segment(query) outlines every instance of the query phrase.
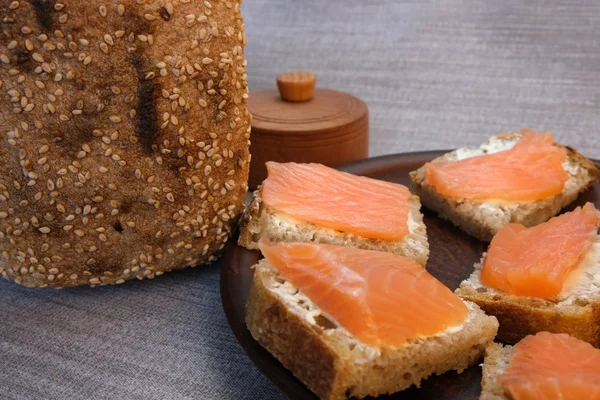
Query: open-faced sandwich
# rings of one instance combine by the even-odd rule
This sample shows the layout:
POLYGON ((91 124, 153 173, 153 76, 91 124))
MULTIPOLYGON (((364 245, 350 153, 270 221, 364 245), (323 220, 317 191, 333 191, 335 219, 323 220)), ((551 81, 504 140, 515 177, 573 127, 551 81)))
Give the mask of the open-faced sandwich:
POLYGON ((494 343, 487 346, 483 368, 482 390, 480 400, 552 400, 556 399, 571 400, 600 400, 600 351, 589 344, 566 334, 554 334, 547 332, 541 332, 533 336, 528 336, 514 346, 504 346, 494 343))
POLYGON ((270 242, 263 238, 257 244, 265 258, 254 266, 255 271, 247 306, 246 321, 252 336, 321 399, 358 398, 396 392, 420 383, 427 376, 453 370, 461 372, 480 358, 486 345, 494 339, 499 325, 495 317, 486 315, 475 303, 462 300, 412 259, 391 253, 325 244, 285 242, 270 242))
POLYGON ((477 303, 485 312, 498 318, 500 325, 498 336, 503 341, 515 343, 527 335, 543 331, 566 333, 600 347, 600 240, 598 233, 600 222, 600 212, 589 202, 583 207, 579 207, 572 211, 553 218, 535 227, 527 228, 519 224, 507 224, 493 238, 487 252, 470 277, 462 283, 456 293, 463 299, 477 303))
POLYGON ((600 167, 573 149, 554 142, 552 134, 522 130, 518 132, 494 136, 479 148, 461 148, 436 159, 410 174, 414 188, 424 205, 466 232, 484 241, 489 241, 504 226, 510 223, 519 223, 527 227, 534 226, 547 220, 576 199, 580 193, 595 183, 600 176, 600 167))
POLYGON ((430 253, 419 198, 402 185, 346 173, 318 164, 277 163, 268 162, 268 176, 243 215, 239 244, 250 249, 256 249, 258 241, 263 238, 273 241, 326 243, 375 250, 387 251, 412 258, 424 266, 430 253))

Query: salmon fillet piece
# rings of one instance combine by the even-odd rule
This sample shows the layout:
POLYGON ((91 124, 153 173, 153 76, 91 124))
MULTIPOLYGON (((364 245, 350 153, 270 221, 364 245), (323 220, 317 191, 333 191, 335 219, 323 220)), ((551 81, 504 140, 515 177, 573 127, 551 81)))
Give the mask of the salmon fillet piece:
POLYGON ((596 240, 598 228, 600 224, 600 213, 590 202, 583 207, 579 207, 572 211, 553 218, 546 222, 528 229, 520 224, 508 224, 495 235, 491 242, 482 265, 481 282, 486 286, 514 295, 547 298, 560 294, 569 273, 577 267, 584 256, 596 240))
POLYGON ((529 130, 521 130, 523 137, 510 149, 494 153, 453 161, 432 162, 425 164, 424 183, 431 186, 439 193, 445 196, 457 198, 483 200, 501 200, 521 202, 529 202, 547 198, 561 193, 570 175, 562 167, 567 158, 566 149, 554 145, 552 133, 540 133, 529 130))
POLYGON ((408 221, 410 191, 402 185, 346 173, 318 164, 304 164, 267 162, 268 176, 262 187, 262 198, 265 204, 296 219, 323 227, 355 234, 368 238, 388 240, 398 240, 409 234, 408 221))
POLYGON ((463 301, 416 262, 411 259, 390 253, 324 244, 281 242, 272 243, 263 239, 259 243, 259 248, 269 264, 278 270, 281 276, 317 305, 327 317, 350 332, 354 337, 365 344, 377 347, 393 347, 402 345, 408 340, 431 336, 461 325, 468 317, 468 309, 463 301))
POLYGON ((549 400, 553 399, 572 400, 600 400, 600 350, 585 342, 566 334, 554 334, 547 332, 541 332, 533 336, 528 336, 514 346, 514 351, 510 357, 507 369, 498 377, 498 381, 513 400, 549 400))

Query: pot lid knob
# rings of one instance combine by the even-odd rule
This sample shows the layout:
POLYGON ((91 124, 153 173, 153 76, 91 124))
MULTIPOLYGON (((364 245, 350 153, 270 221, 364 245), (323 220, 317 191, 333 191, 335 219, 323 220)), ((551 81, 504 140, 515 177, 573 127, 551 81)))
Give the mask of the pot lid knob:
POLYGON ((281 74, 277 77, 277 84, 281 98, 286 101, 297 102, 309 101, 313 96, 317 78, 316 75, 310 72, 305 72, 299 71, 297 72, 288 72, 281 74))

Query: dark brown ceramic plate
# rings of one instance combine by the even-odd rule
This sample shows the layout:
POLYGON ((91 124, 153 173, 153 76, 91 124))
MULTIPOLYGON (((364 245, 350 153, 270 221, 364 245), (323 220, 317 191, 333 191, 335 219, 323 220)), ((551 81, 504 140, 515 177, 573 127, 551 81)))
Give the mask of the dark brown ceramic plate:
MULTIPOLYGON (((262 372, 270 379, 291 399, 317 399, 314 395, 273 357, 252 338, 245 325, 245 306, 252 278, 251 266, 259 260, 259 253, 232 244, 222 265, 221 278, 221 293, 224 309, 231 327, 237 339, 249 356, 262 372)), ((430 256, 427 266, 428 270, 451 289, 455 289, 472 271, 473 264, 480 259, 482 252, 487 248, 485 244, 463 233, 427 210, 423 209, 430 247, 430 256)), ((477 365, 459 374, 452 372, 433 377, 423 382, 420 389, 414 387, 394 395, 380 397, 392 399, 476 399, 480 391, 481 370, 477 365)), ((410 186, 409 172, 418 168, 426 162, 443 154, 448 151, 431 151, 393 155, 363 160, 340 167, 344 171, 410 186)), ((581 205, 588 201, 594 202, 600 208, 600 183, 580 197, 573 206, 581 205)))

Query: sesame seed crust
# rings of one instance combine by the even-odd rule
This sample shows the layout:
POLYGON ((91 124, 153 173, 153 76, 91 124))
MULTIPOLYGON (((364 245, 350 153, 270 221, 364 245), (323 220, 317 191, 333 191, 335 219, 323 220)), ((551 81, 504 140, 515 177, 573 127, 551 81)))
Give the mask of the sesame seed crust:
POLYGON ((25 287, 57 287, 120 284, 131 278, 152 278, 173 270, 209 263, 217 259, 228 240, 242 210, 247 187, 249 160, 250 115, 247 109, 247 96, 244 23, 240 10, 241 0, 131 0, 86 2, 78 0, 19 0, 0 2, 0 158, 3 169, 0 179, 0 275, 25 287))

